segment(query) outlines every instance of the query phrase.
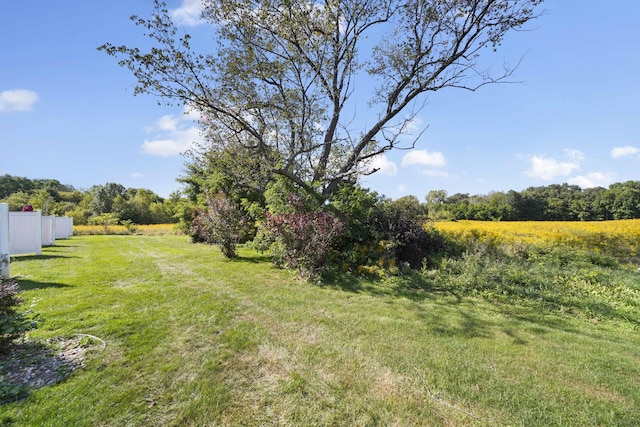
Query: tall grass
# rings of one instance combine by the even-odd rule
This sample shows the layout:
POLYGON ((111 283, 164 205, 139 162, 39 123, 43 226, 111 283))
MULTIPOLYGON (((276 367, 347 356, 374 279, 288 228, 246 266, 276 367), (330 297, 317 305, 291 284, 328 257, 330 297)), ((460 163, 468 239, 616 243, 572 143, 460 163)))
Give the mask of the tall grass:
POLYGON ((138 225, 133 224, 129 225, 109 225, 105 226, 101 225, 75 225, 73 231, 75 235, 127 235, 131 234, 140 235, 180 235, 184 233, 178 228, 177 224, 160 224, 138 225))
POLYGON ((633 260, 638 261, 640 257, 640 219, 624 220, 593 222, 534 221, 518 222, 456 221, 435 223, 436 228, 463 245, 474 245, 479 243, 493 247, 509 245, 534 246, 540 248, 570 248, 594 251, 626 260, 633 260))

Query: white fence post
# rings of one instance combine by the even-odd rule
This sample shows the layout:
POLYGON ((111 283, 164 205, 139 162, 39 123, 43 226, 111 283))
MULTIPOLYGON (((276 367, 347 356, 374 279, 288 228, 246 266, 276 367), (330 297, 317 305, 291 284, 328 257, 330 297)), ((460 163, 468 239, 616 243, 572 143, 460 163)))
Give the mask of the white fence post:
POLYGON ((10 268, 9 245, 9 205, 6 203, 0 203, 0 279, 10 279, 10 268))

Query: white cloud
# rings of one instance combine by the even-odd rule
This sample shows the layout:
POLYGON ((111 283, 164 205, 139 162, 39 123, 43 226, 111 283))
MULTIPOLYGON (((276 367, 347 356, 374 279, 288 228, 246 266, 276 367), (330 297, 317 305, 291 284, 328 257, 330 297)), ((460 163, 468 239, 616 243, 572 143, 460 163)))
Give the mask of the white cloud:
POLYGON ((397 188, 399 193, 403 193, 401 194, 407 193, 408 189, 407 189, 406 185, 402 184, 399 184, 397 188))
POLYGON ((634 155, 640 153, 640 148, 635 147, 631 146, 627 146, 623 147, 617 147, 611 150, 610 154, 612 158, 616 158, 630 155, 634 155))
POLYGON ((163 157, 170 157, 179 155, 185 152, 196 144, 200 144, 204 141, 199 129, 193 122, 193 115, 188 114, 180 116, 170 115, 166 115, 159 118, 153 126, 144 129, 150 133, 155 132, 156 134, 152 139, 143 141, 142 150, 146 154, 163 157))
POLYGON ((15 90, 8 90, 0 92, 0 112, 21 111, 33 111, 33 104, 38 101, 38 96, 35 91, 20 89, 15 90))
POLYGON ((131 174, 131 178, 140 178, 144 176, 145 175, 139 172, 135 172, 131 174))
POLYGON ((525 174, 532 177, 550 181, 551 180, 558 176, 565 176, 580 168, 579 161, 584 157, 577 158, 577 153, 573 153, 569 152, 570 161, 559 161, 555 159, 541 156, 533 156, 531 159, 531 168, 525 172, 525 174))
POLYGON ((603 187, 607 187, 611 184, 613 180, 612 176, 608 174, 604 174, 600 172, 593 172, 586 175, 578 176, 569 179, 568 183, 573 185, 577 185, 583 188, 603 187))
POLYGON ((158 119, 156 123, 157 129, 165 131, 171 131, 176 130, 178 123, 178 119, 173 115, 166 115, 158 119))
POLYGON ((182 3, 180 7, 171 11, 171 16, 177 23, 188 26, 196 26, 204 22, 201 18, 203 7, 201 0, 182 0, 182 3))
POLYGON ((412 165, 417 165, 435 167, 442 167, 446 165, 446 160, 444 155, 440 152, 429 152, 426 150, 412 150, 406 154, 403 158, 402 162, 402 166, 404 167, 412 165))
POLYGON ((184 145, 178 141, 169 139, 164 140, 155 140, 151 141, 145 140, 142 146, 143 152, 150 155, 162 157, 170 157, 178 155, 184 152, 188 149, 188 145, 184 145))
POLYGON ((371 161, 369 165, 371 168, 378 169, 378 173, 385 174, 389 176, 394 176, 397 172, 397 167, 395 163, 391 161, 383 154, 374 157, 371 161))
POLYGON ((576 162, 584 161, 585 157, 584 153, 578 150, 574 149, 569 149, 565 148, 564 150, 567 158, 576 162))
POLYGON ((187 106, 183 109, 183 116, 187 119, 194 121, 196 121, 200 120, 201 116, 200 112, 187 106))

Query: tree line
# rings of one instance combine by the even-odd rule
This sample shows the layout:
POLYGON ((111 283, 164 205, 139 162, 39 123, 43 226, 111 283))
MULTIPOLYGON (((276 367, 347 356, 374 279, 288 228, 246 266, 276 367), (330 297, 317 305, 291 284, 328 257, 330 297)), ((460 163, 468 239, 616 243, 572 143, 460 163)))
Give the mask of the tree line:
POLYGON ((457 193, 450 196, 443 190, 431 190, 426 197, 426 208, 431 219, 474 220, 494 220, 517 221, 531 220, 564 221, 587 221, 640 218, 640 181, 627 181, 611 184, 608 188, 598 187, 583 189, 575 185, 563 184, 555 184, 537 187, 530 187, 522 191, 494 192, 484 195, 470 195, 466 193, 457 193))
MULTIPOLYGON (((127 221, 137 224, 175 223, 181 219, 189 223, 192 209, 206 204, 200 196, 204 196, 208 190, 222 191, 246 198, 252 192, 240 191, 228 182, 224 185, 212 178, 212 171, 205 171, 206 180, 196 179, 204 170, 198 170, 192 162, 187 169, 187 174, 178 180, 185 186, 184 193, 190 200, 184 199, 180 193, 175 193, 165 199, 147 189, 126 188, 118 183, 107 183, 82 190, 54 179, 32 179, 5 174, 0 177, 0 202, 9 203, 11 211, 19 211, 26 203, 46 214, 72 216, 75 224, 97 223, 107 215, 117 222, 127 221)), ((449 196, 445 190, 430 190, 422 204, 416 196, 406 196, 394 201, 397 206, 415 216, 437 220, 489 220, 518 221, 522 220, 573 221, 590 221, 640 218, 640 181, 627 181, 611 184, 608 188, 598 187, 583 189, 575 185, 563 184, 553 184, 548 186, 530 187, 522 191, 492 192, 482 195, 471 195, 467 193, 456 193, 449 196)), ((220 164, 214 166, 221 169, 220 164)))
POLYGON ((73 217, 74 223, 78 225, 126 222, 142 224, 172 223, 177 222, 175 215, 180 199, 179 194, 173 194, 168 198, 162 198, 150 190, 139 188, 125 188, 122 184, 110 183, 95 185, 85 190, 77 189, 70 185, 61 183, 54 179, 32 179, 5 174, 0 177, 0 202, 9 204, 10 211, 20 211, 26 205, 31 205, 34 210, 41 210, 43 214, 73 217))

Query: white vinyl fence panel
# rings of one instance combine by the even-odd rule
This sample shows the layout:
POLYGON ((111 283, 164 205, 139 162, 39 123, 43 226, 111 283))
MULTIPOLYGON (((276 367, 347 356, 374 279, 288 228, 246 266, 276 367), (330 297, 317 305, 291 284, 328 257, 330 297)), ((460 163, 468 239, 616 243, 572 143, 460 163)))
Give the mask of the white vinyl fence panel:
POLYGON ((41 240, 42 246, 51 246, 55 245, 56 216, 42 216, 41 234, 42 236, 41 240))
POLYGON ((73 235, 73 217, 65 217, 67 221, 66 220, 67 230, 67 237, 69 237, 73 235))
POLYGON ((10 267, 9 244, 9 205, 6 203, 0 203, 0 279, 10 279, 10 267))
POLYGON ((55 217, 55 239, 66 239, 73 234, 73 218, 69 217, 55 217))
POLYGON ((33 212, 9 212, 9 251, 10 255, 30 254, 34 253, 38 255, 42 254, 42 222, 40 210, 33 212))

